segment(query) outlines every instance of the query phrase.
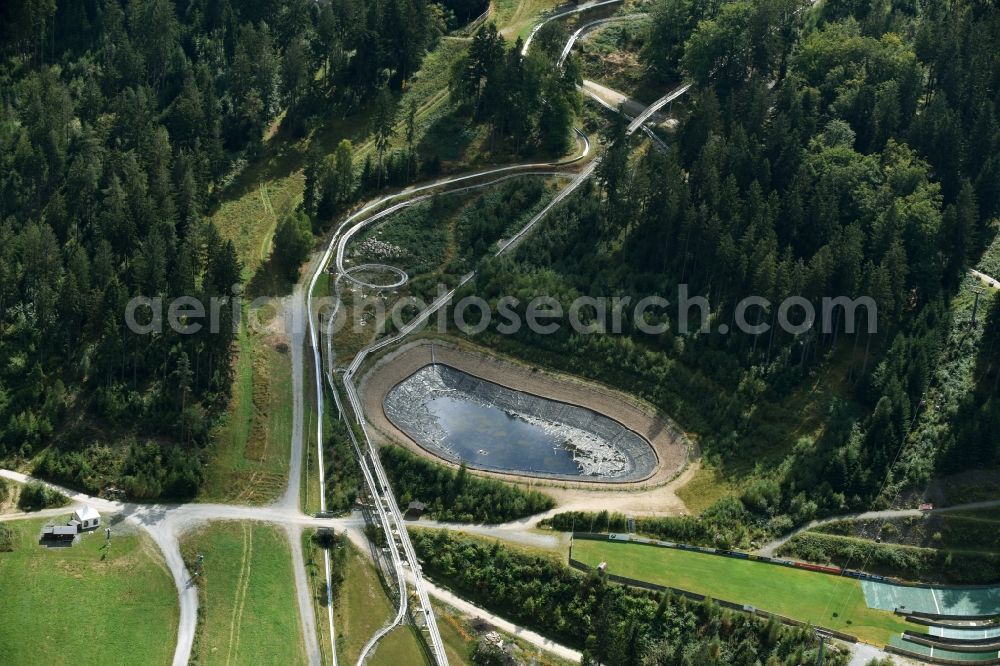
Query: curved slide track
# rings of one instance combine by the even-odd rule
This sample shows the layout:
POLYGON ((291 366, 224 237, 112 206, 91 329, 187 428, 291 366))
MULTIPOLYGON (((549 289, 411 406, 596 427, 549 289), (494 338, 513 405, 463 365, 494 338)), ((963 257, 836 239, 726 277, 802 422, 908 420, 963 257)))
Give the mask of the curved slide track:
MULTIPOLYGON (((602 0, 595 2, 588 2, 553 13, 534 26, 523 44, 521 54, 527 56, 531 44, 533 40, 542 27, 553 20, 563 18, 570 15, 613 4, 622 3, 624 0, 602 0)), ((568 46, 567 51, 572 48, 572 43, 576 40, 571 37, 571 42, 568 46)))
MULTIPOLYGON (((365 359, 371 354, 398 342, 423 325, 435 313, 450 302, 456 292, 475 277, 475 271, 462 277, 457 286, 437 299, 396 334, 368 345, 355 356, 343 374, 342 384, 361 437, 356 436, 353 427, 348 430, 381 526, 386 535, 400 597, 396 616, 373 636, 363 649, 359 663, 367 659, 381 638, 403 621, 408 608, 407 579, 411 580, 420 605, 417 611, 423 613, 428 641, 437 664, 448 664, 419 565, 399 509, 378 455, 377 447, 370 437, 354 378, 365 359), (404 567, 411 571, 407 576, 404 567)), ((375 221, 422 200, 445 192, 420 194, 441 187, 452 193, 457 190, 446 186, 459 184, 459 191, 492 185, 496 180, 466 186, 467 181, 517 171, 506 176, 535 173, 541 168, 566 167, 568 162, 522 165, 482 171, 444 179, 375 200, 344 220, 335 231, 322 258, 316 266, 307 291, 309 332, 312 350, 318 413, 317 424, 317 444, 323 442, 323 374, 319 330, 312 307, 312 295, 319 277, 331 260, 335 260, 333 272, 338 276, 344 274, 343 258, 348 241, 362 229, 375 221), (393 204, 377 213, 372 212, 389 204, 393 204)), ((592 175, 600 159, 595 158, 578 171, 569 183, 559 190, 549 203, 523 227, 496 250, 495 255, 499 256, 517 245, 547 213, 569 196, 592 175)), ((660 99, 640 114, 626 131, 631 136, 658 108, 687 91, 686 85, 660 99)), ((342 415, 347 413, 335 388, 333 392, 342 415)), ((582 160, 589 151, 589 143, 585 143, 583 153, 568 164, 582 160)), ((327 383, 334 385, 327 363, 327 383)), ((327 354, 332 353, 332 343, 327 340, 327 354)), ((320 452, 319 471, 324 470, 320 452)))
MULTIPOLYGON (((368 347, 355 358, 343 379, 349 403, 356 416, 364 441, 360 442, 352 427, 348 429, 370 495, 374 503, 378 522, 386 535, 399 594, 399 605, 394 619, 377 632, 364 647, 359 662, 367 659, 379 641, 404 620, 408 608, 407 579, 405 569, 409 569, 420 604, 418 611, 424 615, 428 638, 436 663, 447 664, 447 659, 415 553, 409 539, 403 519, 378 456, 377 448, 370 439, 352 380, 353 374, 367 355, 392 339, 368 347)), ((552 171, 538 171, 542 167, 550 169, 562 165, 553 163, 543 165, 533 164, 482 171, 437 181, 378 199, 343 221, 334 234, 321 260, 317 265, 308 289, 309 334, 313 352, 318 415, 317 421, 318 465, 322 479, 323 412, 324 408, 321 346, 311 297, 320 274, 335 256, 335 270, 338 278, 348 270, 343 268, 344 249, 350 238, 367 225, 431 195, 419 195, 425 191, 460 183, 459 191, 488 186, 507 178, 526 174, 552 175, 552 171), (364 215, 397 199, 404 200, 364 219, 360 219, 364 215), (485 178, 495 174, 504 174, 499 178, 465 186, 466 181, 485 178)), ((327 379, 342 415, 346 412, 335 387, 328 363, 327 379)), ((589 141, 584 140, 582 154, 572 162, 585 158, 590 149, 589 141)), ((400 334, 405 335, 415 328, 414 324, 426 322, 426 317, 420 317, 400 334)), ((449 300, 453 291, 437 301, 435 310, 449 300)), ((327 339, 327 354, 332 354, 332 342, 327 339)), ((471 274, 462 279, 459 287, 471 279, 471 274)), ((321 496, 321 510, 325 510, 325 501, 321 496)))

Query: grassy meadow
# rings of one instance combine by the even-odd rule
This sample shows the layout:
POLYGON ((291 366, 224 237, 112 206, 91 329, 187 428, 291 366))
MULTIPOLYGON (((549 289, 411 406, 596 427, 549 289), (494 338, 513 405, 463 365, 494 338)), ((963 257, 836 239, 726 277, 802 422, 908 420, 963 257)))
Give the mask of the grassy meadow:
POLYGON ((7 664, 66 664, 129 663, 168 664, 174 654, 179 614, 176 587, 156 545, 136 528, 116 528, 106 549, 104 529, 82 535, 72 547, 45 548, 38 545, 39 534, 45 522, 64 523, 64 518, 21 520, 2 523, 13 532, 13 551, 0 553, 0 662, 7 664))
MULTIPOLYGON (((394 616, 394 608, 387 595, 373 564, 354 545, 348 545, 349 551, 345 560, 344 581, 335 600, 334 616, 339 660, 343 663, 356 663, 362 648, 375 632, 394 616)), ((415 652, 411 657, 419 659, 419 654, 415 652)), ((412 663, 409 659, 396 664, 412 663)))
POLYGON ((293 578, 290 550, 284 531, 269 525, 227 521, 212 523, 186 536, 181 545, 185 560, 191 566, 198 554, 204 554, 203 573, 198 579, 200 615, 192 662, 199 664, 220 664, 303 663, 306 659, 293 578))
POLYGON ((411 625, 403 625, 395 628, 381 640, 369 660, 373 666, 398 666, 403 663, 409 666, 429 666, 433 663, 424 644, 415 627, 411 625))
POLYGON ((290 458, 292 416, 290 355, 286 345, 248 331, 244 325, 238 336, 239 353, 235 367, 232 399, 225 420, 216 432, 216 446, 206 471, 206 478, 199 499, 247 504, 264 504, 276 499, 285 489, 290 458))

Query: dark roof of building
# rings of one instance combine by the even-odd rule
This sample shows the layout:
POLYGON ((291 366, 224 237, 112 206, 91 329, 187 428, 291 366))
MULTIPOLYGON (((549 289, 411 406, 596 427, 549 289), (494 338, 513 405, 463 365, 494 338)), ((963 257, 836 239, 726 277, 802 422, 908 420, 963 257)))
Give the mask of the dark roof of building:
POLYGON ((43 534, 62 535, 75 535, 78 531, 76 525, 46 525, 43 529, 43 534))

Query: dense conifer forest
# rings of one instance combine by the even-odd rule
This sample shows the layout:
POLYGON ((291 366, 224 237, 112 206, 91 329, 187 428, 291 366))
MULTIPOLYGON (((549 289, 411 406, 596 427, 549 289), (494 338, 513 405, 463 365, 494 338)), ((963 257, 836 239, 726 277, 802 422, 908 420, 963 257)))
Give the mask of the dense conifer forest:
POLYGON ((554 501, 542 492, 525 490, 494 479, 470 475, 464 465, 455 470, 427 460, 401 447, 389 446, 382 450, 381 457, 400 504, 405 506, 412 500, 423 501, 431 517, 443 521, 487 523, 503 523, 546 511, 554 507, 554 501))
MULTIPOLYGON (((633 386, 702 437, 703 449, 720 463, 762 448, 795 449, 787 429, 777 425, 809 377, 828 372, 838 395, 813 442, 783 459, 758 507, 764 523, 868 506, 919 413, 953 322, 952 304, 966 270, 991 242, 1000 205, 998 13, 989 2, 825 2, 810 12, 792 0, 729 3, 659 0, 648 7, 652 17, 640 57, 649 80, 666 88, 686 79, 696 84, 667 150, 628 150, 622 122, 608 118, 597 185, 569 201, 516 256, 492 264, 476 284, 488 292, 543 287, 554 295, 670 293, 679 283, 711 300, 714 323, 732 321, 738 300, 750 292, 778 302, 787 296, 871 295, 878 304, 877 332, 841 333, 843 311, 832 310, 832 333, 723 335, 601 336, 496 341, 499 347, 521 344, 570 370, 633 386), (695 409, 716 400, 718 410, 695 409)), ((115 478, 131 496, 192 495, 200 482, 199 460, 231 390, 233 335, 132 334, 117 315, 133 295, 219 298, 224 332, 238 308, 231 287, 245 278, 236 251, 205 218, 273 132, 301 137, 321 126, 328 109, 369 111, 376 148, 356 180, 349 144, 307 158, 302 214, 283 219, 275 239, 276 265, 288 281, 309 250, 310 234, 361 194, 434 172, 410 152, 386 155, 398 119, 416 112, 392 109, 391 91, 404 88, 445 32, 482 13, 480 3, 397 0, 382 3, 90 0, 77 3, 4 3, 0 52, 3 62, 0 109, 0 306, 0 446, 5 457, 31 461, 47 477, 96 491, 115 478)), ((470 122, 488 125, 493 142, 513 153, 565 151, 581 105, 573 88, 580 78, 572 57, 562 71, 549 66, 561 28, 543 30, 529 58, 488 23, 473 34, 450 79, 452 101, 470 122)), ((997 464, 998 305, 984 309, 973 391, 955 406, 898 477, 918 484, 939 473, 997 464)), ((777 310, 755 310, 758 323, 774 323, 777 310)))
MULTIPOLYGON (((426 643, 444 661, 421 572, 471 602, 582 653, 584 664, 785 665, 815 663, 822 647, 812 629, 609 582, 603 568, 585 575, 563 564, 564 531, 633 531, 674 541, 843 564, 913 579, 966 583, 997 580, 992 526, 1000 472, 1000 294, 1000 199, 1000 6, 991 0, 631 0, 573 11, 550 0, 5 0, 0 3, 0 469, 0 513, 65 506, 67 498, 37 477, 109 499, 182 501, 135 511, 179 584, 178 655, 207 644, 201 558, 182 560, 181 542, 192 523, 238 517, 283 524, 293 547, 280 555, 282 593, 298 594, 300 618, 266 603, 303 632, 243 631, 305 644, 312 660, 362 639, 426 643), (436 297, 438 282, 493 305, 514 294, 520 319, 536 295, 568 307, 578 297, 667 298, 639 320, 625 307, 622 332, 441 330, 449 346, 482 346, 507 362, 582 378, 581 392, 601 384, 655 408, 693 444, 686 458, 657 442, 657 453, 695 466, 605 491, 546 479, 543 493, 387 444, 363 413, 377 364, 405 360, 375 341, 408 329, 376 319, 377 307, 436 297), (290 325, 312 297, 329 298, 319 322, 334 323, 331 302, 358 310, 359 329, 303 336, 290 325), (510 546, 426 524, 409 532, 389 494, 400 504, 423 501, 430 519, 484 523, 474 531, 511 539, 510 546), (588 59, 562 53, 572 30, 610 16, 616 30, 594 39, 588 59), (240 323, 255 296, 277 296, 290 307, 257 331, 240 323), (915 509, 934 489, 951 506, 987 499, 983 515, 915 509), (633 134, 625 116, 672 89, 677 97, 633 134), (893 511, 842 524, 831 520, 775 541, 818 518, 906 505, 906 524, 893 511), (178 297, 207 306, 198 330, 176 330, 178 297), (368 537, 385 589, 347 544, 368 537), (303 563, 302 528, 328 519, 303 563), (585 100, 583 88, 626 99, 621 109, 585 100), (678 306, 694 297, 694 319, 684 331, 678 306), (403 277, 380 285, 355 278, 370 273, 403 277), (807 305, 819 319, 795 330, 807 305), (769 301, 743 309, 749 295, 769 301)), ((237 601, 226 623, 237 648, 250 577, 251 531, 245 529, 237 601)), ((14 529, 0 529, 0 552, 21 549, 14 529)), ((583 452, 574 428, 552 447, 583 452)), ((843 666, 849 654, 835 644, 823 663, 843 666)), ((210 552, 205 564, 214 576, 223 563, 210 552)), ((608 438, 597 473, 618 444, 608 438)), ((248 611, 246 625, 274 619, 248 611)))
MULTIPOLYGON (((417 0, 380 3, 244 2, 240 0, 86 0, 79 2, 4 2, 0 14, 0 355, 0 456, 30 460, 46 448, 36 470, 44 476, 95 492, 114 480, 132 497, 189 496, 196 492, 201 476, 199 457, 230 392, 233 345, 231 318, 240 311, 232 290, 243 278, 235 250, 205 218, 233 178, 260 153, 263 137, 276 129, 296 136, 315 126, 332 105, 347 114, 388 88, 398 88, 416 71, 425 52, 454 18, 449 10, 417 0), (219 333, 180 335, 164 325, 162 334, 134 335, 122 317, 130 297, 155 297, 193 296, 222 303, 219 333)), ((294 257, 285 272, 294 277, 303 254, 300 230, 289 220, 277 242, 283 256, 294 257)))
POLYGON ((1000 349, 995 343, 999 309, 979 310, 980 344, 959 352, 975 356, 973 380, 934 376, 943 356, 960 353, 946 346, 955 326, 953 305, 965 275, 992 241, 1000 208, 999 13, 991 3, 823 2, 812 15, 800 13, 801 3, 780 1, 719 3, 662 0, 653 7, 653 22, 641 56, 649 76, 667 88, 685 77, 695 82, 688 111, 666 150, 629 151, 622 121, 610 119, 596 185, 555 212, 534 243, 487 267, 474 290, 492 299, 508 293, 548 293, 567 305, 577 295, 666 296, 676 304, 679 284, 710 301, 713 316, 702 335, 677 331, 676 306, 655 313, 673 327, 657 337, 637 332, 636 321, 626 320, 626 335, 535 335, 523 327, 518 339, 486 335, 489 344, 642 394, 700 437, 701 449, 720 470, 758 479, 710 511, 704 541, 748 545, 754 536, 776 533, 819 515, 862 509, 895 496, 881 486, 899 455, 889 489, 905 484, 918 487, 932 476, 1000 464, 998 441, 1000 349), (778 307, 749 309, 749 322, 773 326, 767 334, 720 335, 718 324, 733 325, 737 303, 750 294, 778 303, 790 296, 804 296, 822 319, 822 297, 871 296, 877 304, 877 331, 869 334, 862 307, 853 332, 844 333, 843 309, 830 310, 826 334, 821 321, 805 333, 791 334, 776 326, 778 307), (919 457, 904 450, 912 425, 930 409, 943 409, 941 426, 920 434, 919 457), (804 392, 833 395, 819 415, 801 412, 804 392), (924 401, 935 380, 944 397, 933 407, 924 401))

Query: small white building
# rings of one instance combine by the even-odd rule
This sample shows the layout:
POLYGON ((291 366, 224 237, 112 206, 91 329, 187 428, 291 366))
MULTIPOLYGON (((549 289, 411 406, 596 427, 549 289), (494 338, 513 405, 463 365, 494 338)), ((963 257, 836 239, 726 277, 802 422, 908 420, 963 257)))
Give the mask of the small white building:
POLYGON ((95 529, 100 526, 100 514, 94 509, 88 506, 84 506, 74 512, 72 520, 77 522, 79 527, 80 531, 95 529))

